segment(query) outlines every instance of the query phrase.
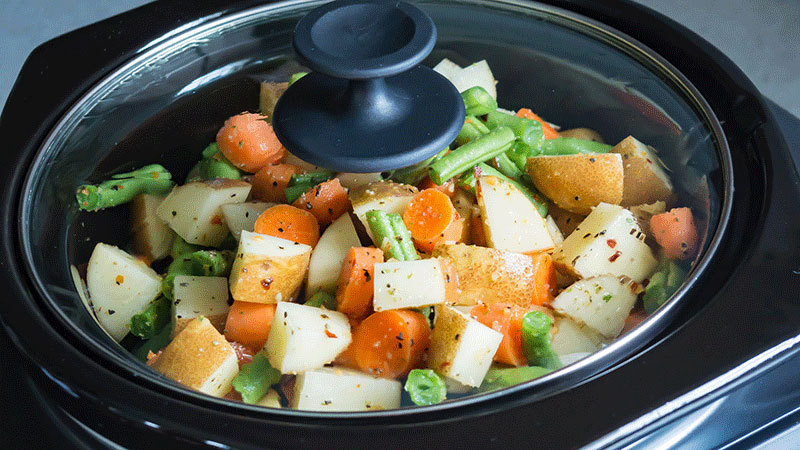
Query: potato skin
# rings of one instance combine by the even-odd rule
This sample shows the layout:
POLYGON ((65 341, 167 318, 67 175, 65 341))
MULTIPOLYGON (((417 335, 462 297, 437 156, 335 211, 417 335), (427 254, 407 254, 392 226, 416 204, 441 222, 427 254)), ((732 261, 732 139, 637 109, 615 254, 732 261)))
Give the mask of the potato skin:
POLYGON ((533 260, 530 256, 501 250, 462 244, 445 244, 436 245, 431 256, 448 258, 451 260, 458 277, 459 292, 457 305, 474 305, 480 303, 512 302, 524 307, 530 306, 535 285, 533 260))
POLYGON ((451 308, 443 305, 437 305, 435 308, 436 313, 435 318, 435 325, 432 331, 430 341, 428 353, 427 366, 428 367, 445 376, 449 374, 452 367, 452 363, 459 349, 460 342, 455 338, 458 334, 463 333, 468 323, 468 319, 451 308))
POLYGON ((653 203, 659 201, 665 201, 668 206, 674 204, 675 198, 671 182, 654 150, 630 135, 611 149, 610 153, 616 153, 622 156, 624 172, 624 184, 623 197, 620 204, 627 207, 636 205, 653 203))
POLYGON ((586 128, 575 128, 567 130, 559 131, 560 137, 567 137, 579 139, 587 140, 600 143, 604 143, 602 136, 596 131, 592 129, 586 128))
POLYGON ((238 301, 268 304, 280 301, 289 301, 293 295, 303 283, 310 258, 310 252, 296 256, 280 257, 246 254, 238 254, 232 266, 230 279, 230 288, 233 298, 238 301))

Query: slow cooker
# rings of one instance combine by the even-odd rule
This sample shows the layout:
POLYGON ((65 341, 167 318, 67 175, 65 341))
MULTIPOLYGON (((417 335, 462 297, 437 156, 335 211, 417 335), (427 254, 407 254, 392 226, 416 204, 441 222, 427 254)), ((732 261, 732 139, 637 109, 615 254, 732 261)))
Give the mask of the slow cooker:
POLYGON ((609 141, 620 140, 630 128, 660 147, 683 181, 682 190, 705 208, 705 248, 680 291, 652 317, 598 353, 543 378, 497 392, 428 407, 366 413, 321 414, 250 407, 199 395, 157 376, 109 340, 87 314, 73 285, 69 265, 85 262, 95 241, 124 241, 124 214, 107 212, 79 216, 71 200, 78 182, 155 159, 177 173, 188 171, 186 153, 196 155, 228 115, 257 106, 257 79, 291 64, 291 31, 300 16, 324 2, 229 2, 210 1, 151 4, 50 41, 29 56, 0 118, 0 135, 4 136, 2 219, 3 284, 8 294, 0 309, 4 330, 19 352, 5 359, 18 360, 27 372, 25 402, 35 402, 44 410, 45 426, 59 435, 58 445, 106 448, 183 447, 252 448, 569 448, 581 446, 614 448, 747 446, 761 435, 796 422, 797 391, 792 389, 800 329, 800 217, 794 212, 800 202, 800 179, 774 114, 757 90, 728 59, 691 32, 657 13, 628 2, 431 0, 415 3, 435 20, 440 37, 429 63, 446 56, 461 63, 486 58, 495 72, 501 104, 516 108, 535 104, 542 115, 566 127, 585 125, 604 131, 609 141))

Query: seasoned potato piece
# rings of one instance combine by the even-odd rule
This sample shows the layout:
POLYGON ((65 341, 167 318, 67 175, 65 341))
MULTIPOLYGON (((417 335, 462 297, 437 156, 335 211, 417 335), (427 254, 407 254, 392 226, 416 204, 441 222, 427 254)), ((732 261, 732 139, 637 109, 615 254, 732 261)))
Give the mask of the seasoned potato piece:
MULTIPOLYGON (((370 238, 373 238, 372 233, 366 219, 366 213, 371 210, 379 210, 389 213, 397 213, 402 214, 405 209, 418 191, 416 187, 411 186, 390 181, 376 181, 361 186, 350 191, 349 196, 353 208, 353 212, 363 224, 370 238)), ((376 246, 380 247, 377 242, 376 246)))
POLYGON ((577 278, 586 278, 596 275, 612 274, 617 276, 625 275, 640 283, 655 270, 657 262, 649 246, 643 242, 644 236, 631 212, 619 206, 602 203, 564 240, 559 251, 554 254, 554 259, 562 269, 566 268, 577 278))
POLYGON ((437 305, 436 310, 435 321, 429 348, 427 366, 440 374, 467 386, 478 387, 483 380, 502 339, 502 334, 484 325, 452 307, 445 305, 437 305))
POLYGON ((374 271, 374 294, 373 303, 375 311, 406 308, 415 308, 444 303, 446 294, 446 283, 440 262, 438 258, 412 261, 395 261, 375 264, 374 271))
POLYGON ((303 283, 311 253, 311 246, 274 237, 246 231, 242 231, 237 254, 232 266, 229 280, 231 294, 235 300, 258 303, 274 303, 282 301, 289 301, 303 283))
POLYGON ((619 205, 623 197, 623 170, 622 157, 614 152, 608 154, 583 154, 552 156, 540 156, 528 158, 527 171, 536 187, 547 197, 563 209, 580 214, 588 214, 592 207, 602 202, 619 205))
POLYGON ((471 243, 471 229, 473 222, 472 217, 480 214, 480 209, 477 204, 476 199, 469 193, 459 188, 457 188, 451 200, 460 217, 464 219, 463 222, 461 243, 471 243))
POLYGON ((552 204, 548 209, 549 214, 553 219, 564 237, 572 233, 577 226, 582 222, 585 217, 585 215, 574 213, 558 207, 557 205, 552 204))
POLYGON ((324 290, 330 293, 335 293, 340 272, 347 253, 351 247, 359 247, 361 244, 351 218, 349 214, 344 214, 337 219, 325 230, 317 244, 314 248, 310 259, 307 284, 305 294, 307 299, 319 291, 324 290))
POLYGON ((457 275, 460 292, 457 305, 474 305, 480 303, 512 302, 527 308, 532 302, 535 282, 533 261, 530 256, 484 247, 461 244, 440 244, 435 247, 432 256, 450 258, 457 275))
POLYGON ((602 137, 597 131, 587 128, 576 128, 572 129, 559 131, 559 135, 562 137, 566 137, 579 139, 592 141, 601 143, 605 143, 602 137))
POLYGON ((573 320, 567 317, 557 317, 555 320, 556 333, 552 336, 552 349, 561 357, 574 354, 588 354, 597 351, 600 347, 603 341, 603 337, 593 329, 585 325, 578 324, 573 320))
POLYGON ((365 173, 348 173, 342 172, 336 174, 335 178, 338 178, 341 185, 347 189, 350 190, 354 189, 372 182, 380 181, 383 179, 381 172, 365 173))
POLYGON ((460 93, 474 86, 479 86, 485 89, 492 97, 496 99, 496 82, 486 60, 482 60, 464 68, 462 68, 448 59, 444 59, 439 63, 433 69, 446 77, 456 88, 460 93))
POLYGON ((285 374, 296 374, 321 367, 330 362, 350 344, 352 338, 348 318, 343 313, 289 302, 280 302, 277 306, 267 341, 264 347, 271 365, 285 374))
POLYGON ((292 401, 292 408, 301 410, 320 411, 369 411, 399 408, 401 400, 401 383, 396 380, 375 377, 356 371, 338 368, 321 368, 298 375, 294 388, 294 395, 292 401))
POLYGON ((156 211, 161 202, 165 199, 166 195, 161 196, 142 194, 133 199, 131 213, 131 217, 134 253, 145 256, 153 262, 169 255, 171 247, 175 234, 165 222, 158 217, 156 211))
POLYGON ((552 304, 555 311, 568 317, 580 324, 584 324, 609 339, 617 337, 623 328, 626 317, 630 314, 641 288, 634 282, 626 277, 618 277, 610 275, 602 275, 578 281, 560 293, 555 299, 552 304))
POLYGON ((224 330, 225 323, 229 309, 228 300, 228 279, 223 277, 200 277, 179 275, 174 278, 174 311, 175 327, 172 335, 177 334, 190 322, 200 316, 206 317, 220 331, 224 330))
POLYGON ((673 186, 663 164, 656 154, 654 149, 629 136, 612 148, 610 153, 617 153, 622 156, 624 172, 624 187, 621 205, 630 206, 663 201, 670 204, 674 199, 673 186))
POLYGON ((267 121, 271 123, 274 108, 279 98, 288 88, 288 82, 268 82, 261 82, 259 100, 259 109, 262 115, 266 117, 267 121))
POLYGON ((226 224, 231 233, 237 241, 240 239, 242 230, 253 231, 255 223, 261 213, 270 207, 275 205, 275 203, 263 202, 247 202, 243 203, 239 203, 225 204, 220 207, 226 224))
POLYGON ((203 317, 198 317, 190 322, 172 341, 157 358, 152 365, 153 369, 176 381, 188 387, 216 397, 222 397, 230 391, 232 381, 239 372, 238 361, 234 350, 209 320, 203 317))
POLYGON ((556 222, 550 214, 545 218, 548 231, 552 238, 555 245, 559 245, 564 241, 564 237, 556 222))

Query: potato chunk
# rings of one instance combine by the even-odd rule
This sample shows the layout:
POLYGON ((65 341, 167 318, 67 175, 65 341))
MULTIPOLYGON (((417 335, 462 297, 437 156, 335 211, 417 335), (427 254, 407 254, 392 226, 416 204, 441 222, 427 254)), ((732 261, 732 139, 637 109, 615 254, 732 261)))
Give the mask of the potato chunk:
POLYGON ((623 183, 624 179, 622 157, 614 152, 607 154, 584 154, 549 156, 540 156, 528 158, 527 171, 536 187, 543 194, 562 208, 578 214, 588 214, 592 207, 602 202, 614 204, 619 204, 623 197, 623 183))
POLYGON ((307 285, 305 294, 307 299, 319 291, 322 290, 332 293, 336 291, 339 274, 349 249, 361 245, 358 235, 349 214, 343 214, 332 223, 324 232, 312 252, 309 264, 307 285))
POLYGON ((177 334, 190 322, 200 316, 205 316, 218 330, 223 331, 229 309, 228 300, 228 279, 223 277, 180 276, 174 277, 174 302, 175 328, 173 334, 177 334))
POLYGON ((576 278, 586 278, 596 275, 612 274, 616 276, 625 275, 639 283, 652 274, 656 267, 657 262, 649 246, 643 242, 644 236, 631 212, 619 206, 601 203, 592 212, 564 241, 559 251, 555 253, 554 258, 560 265, 572 271, 576 278))
POLYGON ((437 305, 435 320, 429 348, 427 366, 440 374, 468 386, 479 387, 489 368, 502 339, 502 334, 484 325, 452 307, 445 305, 437 305))
POLYGON ((365 173, 349 173, 341 172, 336 174, 335 178, 338 178, 341 185, 347 189, 350 190, 354 189, 372 182, 382 181, 383 179, 381 172, 365 173))
POLYGON ((565 317, 557 317, 555 320, 556 333, 552 336, 552 349, 561 357, 577 354, 589 354, 598 350, 603 342, 603 337, 591 328, 585 325, 581 325, 569 318, 565 317))
POLYGON ((103 328, 118 342, 128 334, 130 321, 133 316, 143 311, 151 301, 161 293, 161 278, 154 270, 117 247, 99 242, 95 247, 89 261, 87 269, 87 287, 92 305, 97 319, 103 328))
POLYGON ((229 230, 236 240, 240 239, 242 230, 253 231, 255 223, 261 213, 270 207, 275 205, 275 203, 263 202, 247 202, 243 203, 235 203, 225 204, 220 207, 226 224, 229 230))
POLYGON ((157 216, 157 208, 166 196, 161 196, 142 194, 134 198, 132 204, 131 217, 134 252, 154 261, 164 258, 169 255, 175 234, 164 221, 157 216))
POLYGON ((320 411, 369 411, 399 408, 401 400, 401 385, 399 381, 375 377, 356 371, 338 368, 322 368, 306 372, 297 376, 292 403, 292 408, 301 410, 320 411))
POLYGON ((580 324, 584 324, 609 339, 617 337, 623 328, 626 317, 630 314, 638 295, 640 288, 638 284, 625 277, 618 277, 610 275, 603 275, 577 281, 558 295, 552 303, 553 309, 580 324))
POLYGON ((628 136, 609 151, 613 153, 619 153, 622 157, 624 172, 624 185, 621 205, 630 206, 661 201, 670 203, 674 196, 672 183, 665 170, 665 166, 657 156, 655 150, 639 141, 632 136, 628 136))
POLYGON ((412 261, 395 261, 375 264, 374 271, 374 294, 373 303, 375 311, 406 308, 415 308, 444 303, 446 295, 446 283, 440 262, 438 258, 412 261))
POLYGON ((244 202, 251 188, 250 184, 240 180, 222 179, 217 179, 212 181, 194 182, 176 187, 159 206, 157 210, 158 217, 165 222, 180 236, 189 243, 206 246, 216 247, 224 240, 229 231, 225 223, 221 209, 221 205, 231 203, 244 202))
POLYGON ((199 317, 189 322, 186 326, 163 351, 152 365, 153 369, 188 387, 216 397, 222 397, 230 391, 232 381, 239 372, 238 361, 235 353, 230 345, 209 320, 203 317, 199 317))
MULTIPOLYGON (((353 212, 363 224, 369 237, 374 240, 373 236, 366 219, 366 213, 371 210, 379 210, 389 213, 397 213, 402 214, 405 209, 418 191, 417 188, 409 185, 401 184, 390 181, 378 181, 363 185, 350 191, 349 196, 353 208, 353 212)), ((380 247, 379 243, 375 243, 377 247, 380 247)))
POLYGON ((311 253, 311 247, 305 244, 298 243, 271 236, 246 231, 242 231, 238 249, 232 266, 229 280, 231 293, 235 300, 258 303, 275 303, 281 301, 289 301, 303 283, 311 253))
POLYGON ((336 358, 351 342, 351 333, 349 321, 344 314, 334 311, 287 302, 280 302, 277 307, 268 338, 264 348, 267 352, 270 364, 283 373, 295 374, 322 367, 336 358))

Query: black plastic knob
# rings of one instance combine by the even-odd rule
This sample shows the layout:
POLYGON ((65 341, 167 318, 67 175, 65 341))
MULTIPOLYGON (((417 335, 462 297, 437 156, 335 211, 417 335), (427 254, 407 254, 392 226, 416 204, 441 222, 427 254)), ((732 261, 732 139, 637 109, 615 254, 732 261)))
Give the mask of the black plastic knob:
POLYGON ((460 94, 448 80, 420 63, 432 50, 436 40, 435 24, 423 11, 408 3, 373 0, 339 0, 316 9, 301 19, 295 29, 294 46, 300 58, 313 72, 296 81, 280 98, 275 108, 273 122, 277 136, 290 152, 311 163, 338 171, 359 172, 384 171, 408 166, 434 155, 455 139, 463 124, 465 112, 460 94))

